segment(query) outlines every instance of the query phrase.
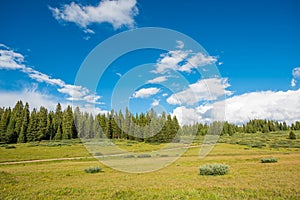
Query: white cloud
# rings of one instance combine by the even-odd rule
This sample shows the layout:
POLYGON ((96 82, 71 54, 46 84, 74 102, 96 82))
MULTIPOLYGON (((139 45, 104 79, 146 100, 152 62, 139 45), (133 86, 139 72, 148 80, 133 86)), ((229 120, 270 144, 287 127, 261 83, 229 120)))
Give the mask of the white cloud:
POLYGON ((193 124, 193 123, 201 121, 201 117, 197 111, 196 109, 192 108, 186 108, 185 106, 181 106, 176 108, 173 110, 172 116, 176 116, 180 125, 182 125, 193 124))
POLYGON ((96 101, 101 97, 91 93, 88 89, 82 86, 78 86, 74 85, 66 84, 63 80, 54 78, 51 77, 30 67, 25 66, 24 61, 24 57, 22 54, 15 52, 7 47, 1 43, 0 47, 4 47, 4 49, 0 49, 0 69, 15 70, 19 70, 28 75, 32 79, 38 82, 45 83, 55 86, 58 86, 58 92, 68 95, 67 100, 80 101, 85 101, 89 103, 101 103, 96 101))
POLYGON ((294 68, 292 72, 293 77, 296 78, 300 78, 300 67, 296 67, 298 68, 294 68))
POLYGON ((268 119, 272 120, 285 121, 289 124, 300 120, 300 103, 300 89, 295 91, 294 90, 282 91, 274 92, 276 91, 267 91, 247 93, 238 96, 234 96, 224 101, 214 102, 216 103, 202 105, 195 108, 189 108, 182 106, 180 106, 174 109, 172 114, 177 116, 180 124, 190 124, 197 122, 207 123, 212 121, 215 114, 219 114, 225 111, 225 116, 224 120, 226 120, 232 123, 241 124, 247 122, 252 119, 268 119))
POLYGON ((159 100, 155 99, 154 100, 151 105, 151 106, 155 107, 153 106, 158 106, 160 102, 159 100))
POLYGON ((230 85, 227 78, 211 78, 207 79, 202 79, 193 84, 190 84, 188 88, 184 90, 177 93, 171 95, 167 100, 168 103, 174 105, 193 105, 198 102, 200 101, 211 100, 217 100, 219 96, 226 95, 230 95, 233 93, 225 89, 230 86, 230 85))
POLYGON ((156 94, 161 90, 158 88, 152 87, 150 88, 143 88, 137 91, 133 94, 133 98, 146 98, 156 94))
POLYGON ((291 81, 291 86, 294 87, 296 86, 297 81, 293 78, 291 81))
POLYGON ((120 73, 116 73, 117 76, 122 77, 122 74, 120 73))
POLYGON ((108 23, 112 25, 116 29, 123 27, 133 28, 135 24, 134 18, 137 14, 138 16, 137 0, 101 0, 97 6, 93 6, 89 5, 86 6, 78 4, 74 2, 65 5, 61 8, 55 8, 49 7, 55 19, 59 21, 72 22, 76 24, 87 32, 94 32, 86 27, 94 23, 108 23))
POLYGON ((176 41, 177 45, 176 48, 183 49, 184 45, 184 42, 182 41, 178 41, 180 40, 176 41))
MULTIPOLYGON (((11 92, 5 91, 0 91, 0 105, 4 107, 14 107, 17 101, 22 100, 22 101, 24 105, 27 101, 29 103, 30 109, 31 111, 34 107, 35 108, 39 109, 41 106, 45 107, 49 110, 55 111, 58 101, 61 105, 63 110, 64 109, 70 104, 66 102, 62 102, 61 100, 54 96, 36 91, 36 89, 34 88, 28 89, 28 88, 21 91, 15 91, 11 92)), ((91 113, 95 115, 99 114, 106 114, 108 111, 102 109, 98 107, 96 107, 92 104, 77 104, 79 105, 74 104, 73 107, 74 109, 77 105, 80 108, 81 112, 86 112, 91 113)))
POLYGON ((155 73, 159 73, 162 74, 169 70, 178 70, 180 66, 179 67, 179 63, 186 59, 190 52, 191 51, 174 50, 176 51, 169 51, 168 53, 162 54, 156 65, 156 69, 151 72, 155 73))
POLYGON ((165 97, 169 95, 167 93, 163 93, 162 96, 165 97))
POLYGON ((218 60, 215 57, 211 56, 205 55, 202 53, 197 53, 187 59, 187 63, 181 66, 178 70, 183 72, 187 72, 190 73, 192 68, 202 67, 216 62, 218 60))
POLYGON ((167 76, 161 76, 157 77, 146 82, 149 83, 161 83, 166 81, 167 80, 167 76))
POLYGON ((12 70, 21 69, 25 68, 24 64, 22 64, 24 61, 24 56, 19 53, 17 53, 10 49, 6 46, 4 44, 0 44, 1 49, 0 50, 0 69, 5 69, 12 70))
MULTIPOLYGON (((0 91, 0 97, 1 95, 0 101, 0 105, 4 107, 14 107, 17 101, 22 100, 25 105, 25 102, 28 102, 30 106, 30 109, 36 108, 40 108, 40 106, 44 106, 50 110, 55 110, 57 103, 61 101, 55 97, 51 96, 47 94, 43 94, 39 92, 38 92, 34 89, 25 89, 21 91, 7 92, 9 91, 0 91)), ((66 107, 64 103, 61 103, 64 108, 66 107)))
POLYGON ((35 80, 39 82, 44 82, 51 85, 57 85, 61 87, 63 87, 65 85, 64 81, 60 80, 61 79, 56 79, 52 78, 49 76, 40 72, 29 67, 25 67, 21 70, 25 73, 28 74, 28 75, 30 78, 35 80))
POLYGON ((160 58, 157 60, 156 69, 151 72, 156 73, 163 74, 170 70, 174 70, 184 72, 190 73, 192 69, 196 68, 201 67, 215 63, 217 61, 216 57, 203 54, 202 52, 198 52, 196 53, 191 50, 182 50, 183 46, 184 48, 184 43, 181 41, 177 41, 177 46, 178 50, 169 51, 169 52, 160 55, 160 58))

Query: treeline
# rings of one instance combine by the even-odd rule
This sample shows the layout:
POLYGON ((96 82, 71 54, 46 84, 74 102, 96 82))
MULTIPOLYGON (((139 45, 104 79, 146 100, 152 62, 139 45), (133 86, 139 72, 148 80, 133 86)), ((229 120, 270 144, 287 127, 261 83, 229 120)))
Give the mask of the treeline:
POLYGON ((104 114, 98 114, 96 117, 89 113, 84 113, 80 111, 79 107, 76 107, 74 111, 70 105, 64 111, 58 102, 55 111, 49 111, 43 106, 38 110, 34 107, 31 113, 27 102, 24 107, 23 101, 18 101, 14 108, 0 108, 0 143, 21 143, 45 140, 58 140, 78 138, 112 138, 135 140, 139 141, 163 143, 172 141, 176 142, 180 139, 176 136, 180 127, 177 118, 163 113, 159 116, 152 109, 150 112, 133 115, 126 109, 125 115, 120 111, 116 114, 113 109, 110 113, 104 114))
POLYGON ((0 108, 0 143, 21 143, 45 140, 57 140, 77 138, 110 138, 134 140, 143 142, 160 143, 171 142, 169 141, 177 142, 180 140, 180 136, 201 135, 220 133, 223 135, 232 135, 238 132, 250 133, 254 133, 258 132, 265 133, 277 131, 294 130, 300 130, 300 121, 287 126, 286 122, 281 122, 270 120, 262 120, 258 119, 252 120, 241 126, 225 122, 213 122, 211 125, 198 123, 191 125, 185 125, 180 128, 177 118, 163 112, 160 116, 152 108, 149 112, 134 115, 126 108, 125 113, 112 111, 106 114, 99 114, 95 116, 89 113, 83 113, 77 106, 74 110, 69 105, 64 111, 58 102, 55 111, 48 111, 43 105, 39 110, 34 107, 30 113, 28 102, 24 105, 22 101, 18 101, 14 108, 0 108))
POLYGON ((245 124, 239 126, 239 125, 234 124, 226 122, 213 122, 212 124, 208 125, 206 124, 196 123, 192 125, 186 125, 182 126, 180 131, 180 135, 191 135, 191 133, 198 135, 214 134, 214 132, 221 133, 221 135, 230 135, 230 136, 236 133, 258 133, 256 132, 266 133, 278 131, 295 130, 300 130, 300 122, 298 121, 289 125, 288 126, 286 122, 280 122, 273 120, 268 120, 255 119, 251 120, 245 124))

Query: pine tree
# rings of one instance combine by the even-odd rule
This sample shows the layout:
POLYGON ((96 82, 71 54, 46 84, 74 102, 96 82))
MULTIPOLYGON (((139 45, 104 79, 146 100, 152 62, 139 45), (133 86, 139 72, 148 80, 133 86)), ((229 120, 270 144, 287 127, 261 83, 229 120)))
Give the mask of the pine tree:
POLYGON ((73 114, 71 106, 68 106, 66 110, 63 113, 63 117, 62 128, 63 132, 62 135, 62 139, 70 139, 74 137, 73 130, 74 132, 74 121, 73 114))
POLYGON ((55 135, 54 140, 62 140, 62 124, 58 124, 57 129, 57 131, 55 135))
POLYGON ((23 118, 21 127, 20 132, 18 139, 18 143, 23 143, 27 142, 27 131, 29 124, 30 117, 29 104, 26 102, 25 106, 23 110, 22 115, 23 118))
POLYGON ((36 136, 39 141, 46 138, 47 130, 47 124, 48 110, 44 107, 40 107, 40 110, 37 115, 38 119, 38 129, 37 136, 36 136))
POLYGON ((19 134, 20 132, 23 120, 23 112, 24 106, 22 101, 18 101, 15 107, 13 112, 14 112, 16 124, 15 125, 15 132, 19 134))
POLYGON ((58 103, 56 107, 55 114, 53 120, 54 131, 56 135, 59 131, 61 133, 59 133, 60 135, 56 137, 55 136, 55 140, 59 140, 63 137, 61 137, 62 132, 61 127, 62 129, 62 109, 60 103, 58 103))
POLYGON ((38 121, 37 111, 35 107, 31 113, 28 127, 27 132, 27 141, 31 142, 32 141, 37 141, 38 139, 38 125, 39 119, 38 121))
POLYGON ((50 111, 47 116, 46 134, 46 139, 48 140, 52 140, 55 135, 54 125, 53 120, 54 116, 54 112, 52 111, 50 111))

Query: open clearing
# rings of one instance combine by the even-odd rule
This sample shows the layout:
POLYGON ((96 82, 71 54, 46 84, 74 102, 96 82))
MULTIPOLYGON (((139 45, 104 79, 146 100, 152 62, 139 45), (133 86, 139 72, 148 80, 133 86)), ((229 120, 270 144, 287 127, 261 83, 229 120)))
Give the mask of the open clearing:
MULTIPOLYGON (((200 147, 188 149, 186 153, 174 163, 160 170, 154 172, 135 174, 120 172, 105 166, 95 159, 91 157, 82 144, 74 142, 68 145, 54 146, 36 146, 25 144, 16 144, 16 148, 8 149, 0 146, 1 163, 15 161, 39 159, 83 157, 75 160, 50 160, 46 162, 14 164, 10 165, 0 165, 0 199, 300 199, 300 148, 270 148, 268 144, 261 148, 252 148, 244 145, 220 143, 216 145, 212 152, 203 159, 198 158, 200 147), (199 166, 209 163, 222 163, 230 166, 229 174, 222 176, 199 176, 199 166), (100 166, 103 172, 95 174, 84 173, 84 169, 91 166, 100 166), (278 159, 278 163, 260 163, 260 158, 273 157, 278 159)), ((128 147, 133 150, 140 145, 147 149, 156 148, 158 146, 138 143, 128 147)))

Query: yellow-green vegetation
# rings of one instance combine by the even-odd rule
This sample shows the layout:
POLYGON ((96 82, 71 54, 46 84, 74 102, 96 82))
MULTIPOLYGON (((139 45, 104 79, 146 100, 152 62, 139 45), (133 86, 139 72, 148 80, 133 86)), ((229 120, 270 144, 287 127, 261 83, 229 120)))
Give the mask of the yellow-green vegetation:
MULTIPOLYGON (((174 163, 160 170, 154 172, 135 174, 120 172, 103 165, 95 159, 88 159, 19 164, 8 165, 0 164, 0 199, 300 199, 300 153, 299 148, 272 148, 267 145, 261 148, 252 148, 246 145, 218 143, 207 157, 200 159, 199 154, 200 146, 191 148, 174 163), (230 172, 223 176, 199 176, 199 166, 218 163, 230 166, 230 172), (89 174, 83 171, 92 166, 98 166, 102 169, 102 173, 89 174), (261 158, 276 157, 279 162, 265 164, 261 163, 261 158)), ((7 149, 0 147, 1 162, 10 161, 14 159, 11 155, 19 154, 17 160, 21 160, 23 155, 25 161, 30 158, 39 159, 66 156, 72 157, 89 155, 82 144, 76 142, 70 145, 62 145, 58 147, 51 147, 46 145, 31 147, 26 144, 18 145, 13 149, 7 149), (31 155, 27 155, 29 151, 31 155)), ((145 143, 135 143, 130 146, 125 146, 135 152, 139 146, 145 143)), ((145 158, 128 158, 128 163, 133 159, 147 159, 145 158)), ((158 145, 152 145, 155 150, 158 145)), ((299 138, 294 141, 299 142, 299 138)))

